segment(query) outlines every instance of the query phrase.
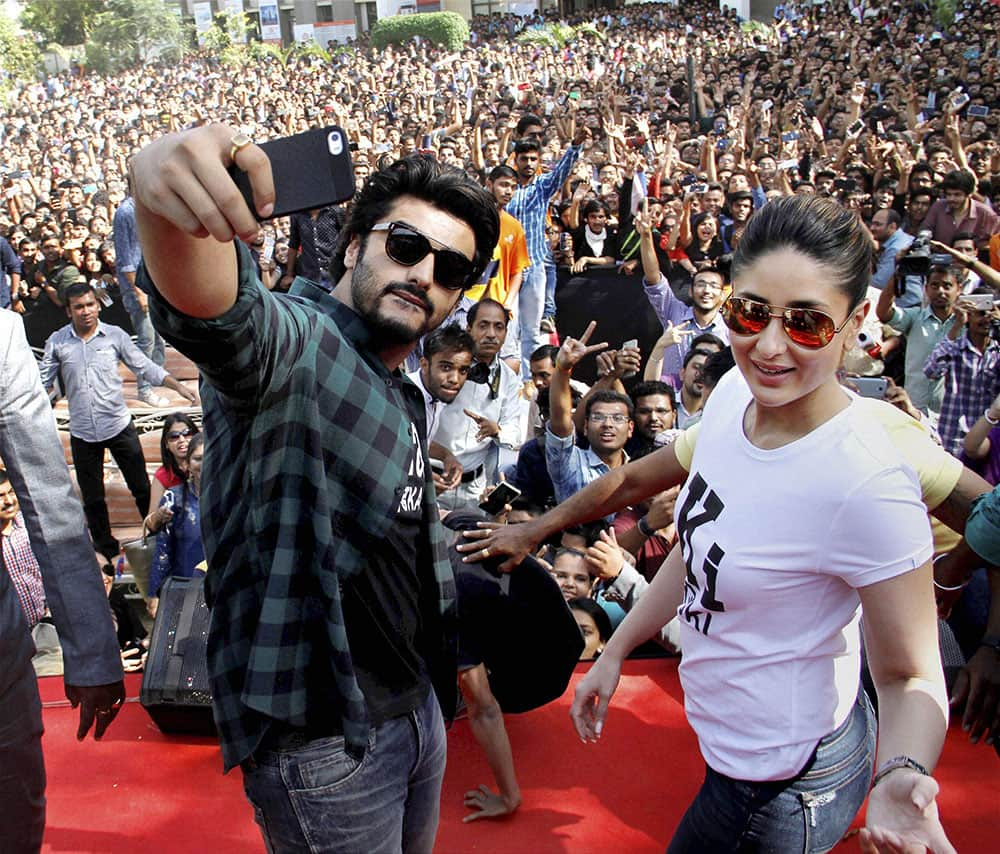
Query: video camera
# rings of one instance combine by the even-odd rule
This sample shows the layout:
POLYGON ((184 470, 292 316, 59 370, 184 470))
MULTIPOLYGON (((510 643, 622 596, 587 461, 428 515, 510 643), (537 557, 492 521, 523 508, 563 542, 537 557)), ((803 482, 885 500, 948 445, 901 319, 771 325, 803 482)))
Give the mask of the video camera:
POLYGON ((913 276, 925 279, 933 266, 949 266, 952 262, 951 256, 945 253, 932 253, 930 243, 933 233, 928 230, 921 230, 913 241, 906 253, 899 261, 897 267, 897 295, 901 295, 905 290, 905 281, 907 277, 913 276))

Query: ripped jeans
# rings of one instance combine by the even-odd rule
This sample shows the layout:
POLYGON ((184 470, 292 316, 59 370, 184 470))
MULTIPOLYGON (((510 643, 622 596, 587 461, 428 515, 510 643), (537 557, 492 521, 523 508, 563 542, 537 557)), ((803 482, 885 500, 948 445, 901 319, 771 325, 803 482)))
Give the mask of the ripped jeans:
POLYGON ((726 854, 758 852, 772 854, 818 854, 832 850, 848 829, 867 795, 873 771, 876 737, 874 715, 866 694, 862 690, 853 709, 842 725, 821 740, 803 770, 791 780, 757 782, 736 780, 707 768, 703 785, 683 817, 668 848, 668 854, 726 854))

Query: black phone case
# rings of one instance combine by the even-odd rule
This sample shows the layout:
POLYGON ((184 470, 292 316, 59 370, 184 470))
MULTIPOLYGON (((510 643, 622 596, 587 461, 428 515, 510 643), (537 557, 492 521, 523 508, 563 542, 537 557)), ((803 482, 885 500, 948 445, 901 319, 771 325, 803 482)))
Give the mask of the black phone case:
POLYGON ((512 492, 501 484, 482 502, 478 505, 481 510, 491 515, 495 515, 503 511, 504 506, 519 496, 520 492, 512 492))
MULTIPOLYGON (((322 208, 351 198, 356 190, 347 134, 338 126, 331 126, 260 144, 270 160, 276 195, 273 218, 307 210, 322 208), (334 155, 330 149, 330 134, 340 134, 340 152, 334 155)), ((230 173, 254 215, 261 219, 254 206, 248 174, 234 166, 230 167, 230 173)))

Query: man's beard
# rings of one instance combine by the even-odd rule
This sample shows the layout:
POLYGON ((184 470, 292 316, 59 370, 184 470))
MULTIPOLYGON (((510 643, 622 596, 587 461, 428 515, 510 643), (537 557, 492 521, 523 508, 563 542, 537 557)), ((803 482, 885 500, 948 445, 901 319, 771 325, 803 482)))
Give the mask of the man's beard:
POLYGON ((422 288, 407 282, 391 282, 380 286, 374 274, 364 261, 362 250, 351 277, 351 296, 356 311, 363 317, 377 342, 382 345, 402 345, 414 343, 430 330, 430 322, 436 308, 422 288), (380 310, 380 305, 392 292, 408 294, 419 300, 425 308, 424 322, 415 326, 409 325, 403 320, 385 316, 380 310))

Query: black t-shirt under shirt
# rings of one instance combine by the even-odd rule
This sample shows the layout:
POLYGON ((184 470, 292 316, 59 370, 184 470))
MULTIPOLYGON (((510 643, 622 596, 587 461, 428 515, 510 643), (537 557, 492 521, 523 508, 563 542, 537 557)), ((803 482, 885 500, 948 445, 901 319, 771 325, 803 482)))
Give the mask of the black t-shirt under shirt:
POLYGON ((429 679, 426 666, 419 652, 421 645, 421 614, 425 596, 430 587, 423 577, 431 562, 426 524, 422 512, 425 461, 416 426, 411 424, 411 445, 406 485, 399 487, 395 522, 384 539, 374 543, 364 570, 343 583, 343 609, 355 674, 367 703, 371 724, 376 726, 387 720, 410 712, 421 704, 429 692, 429 679))

